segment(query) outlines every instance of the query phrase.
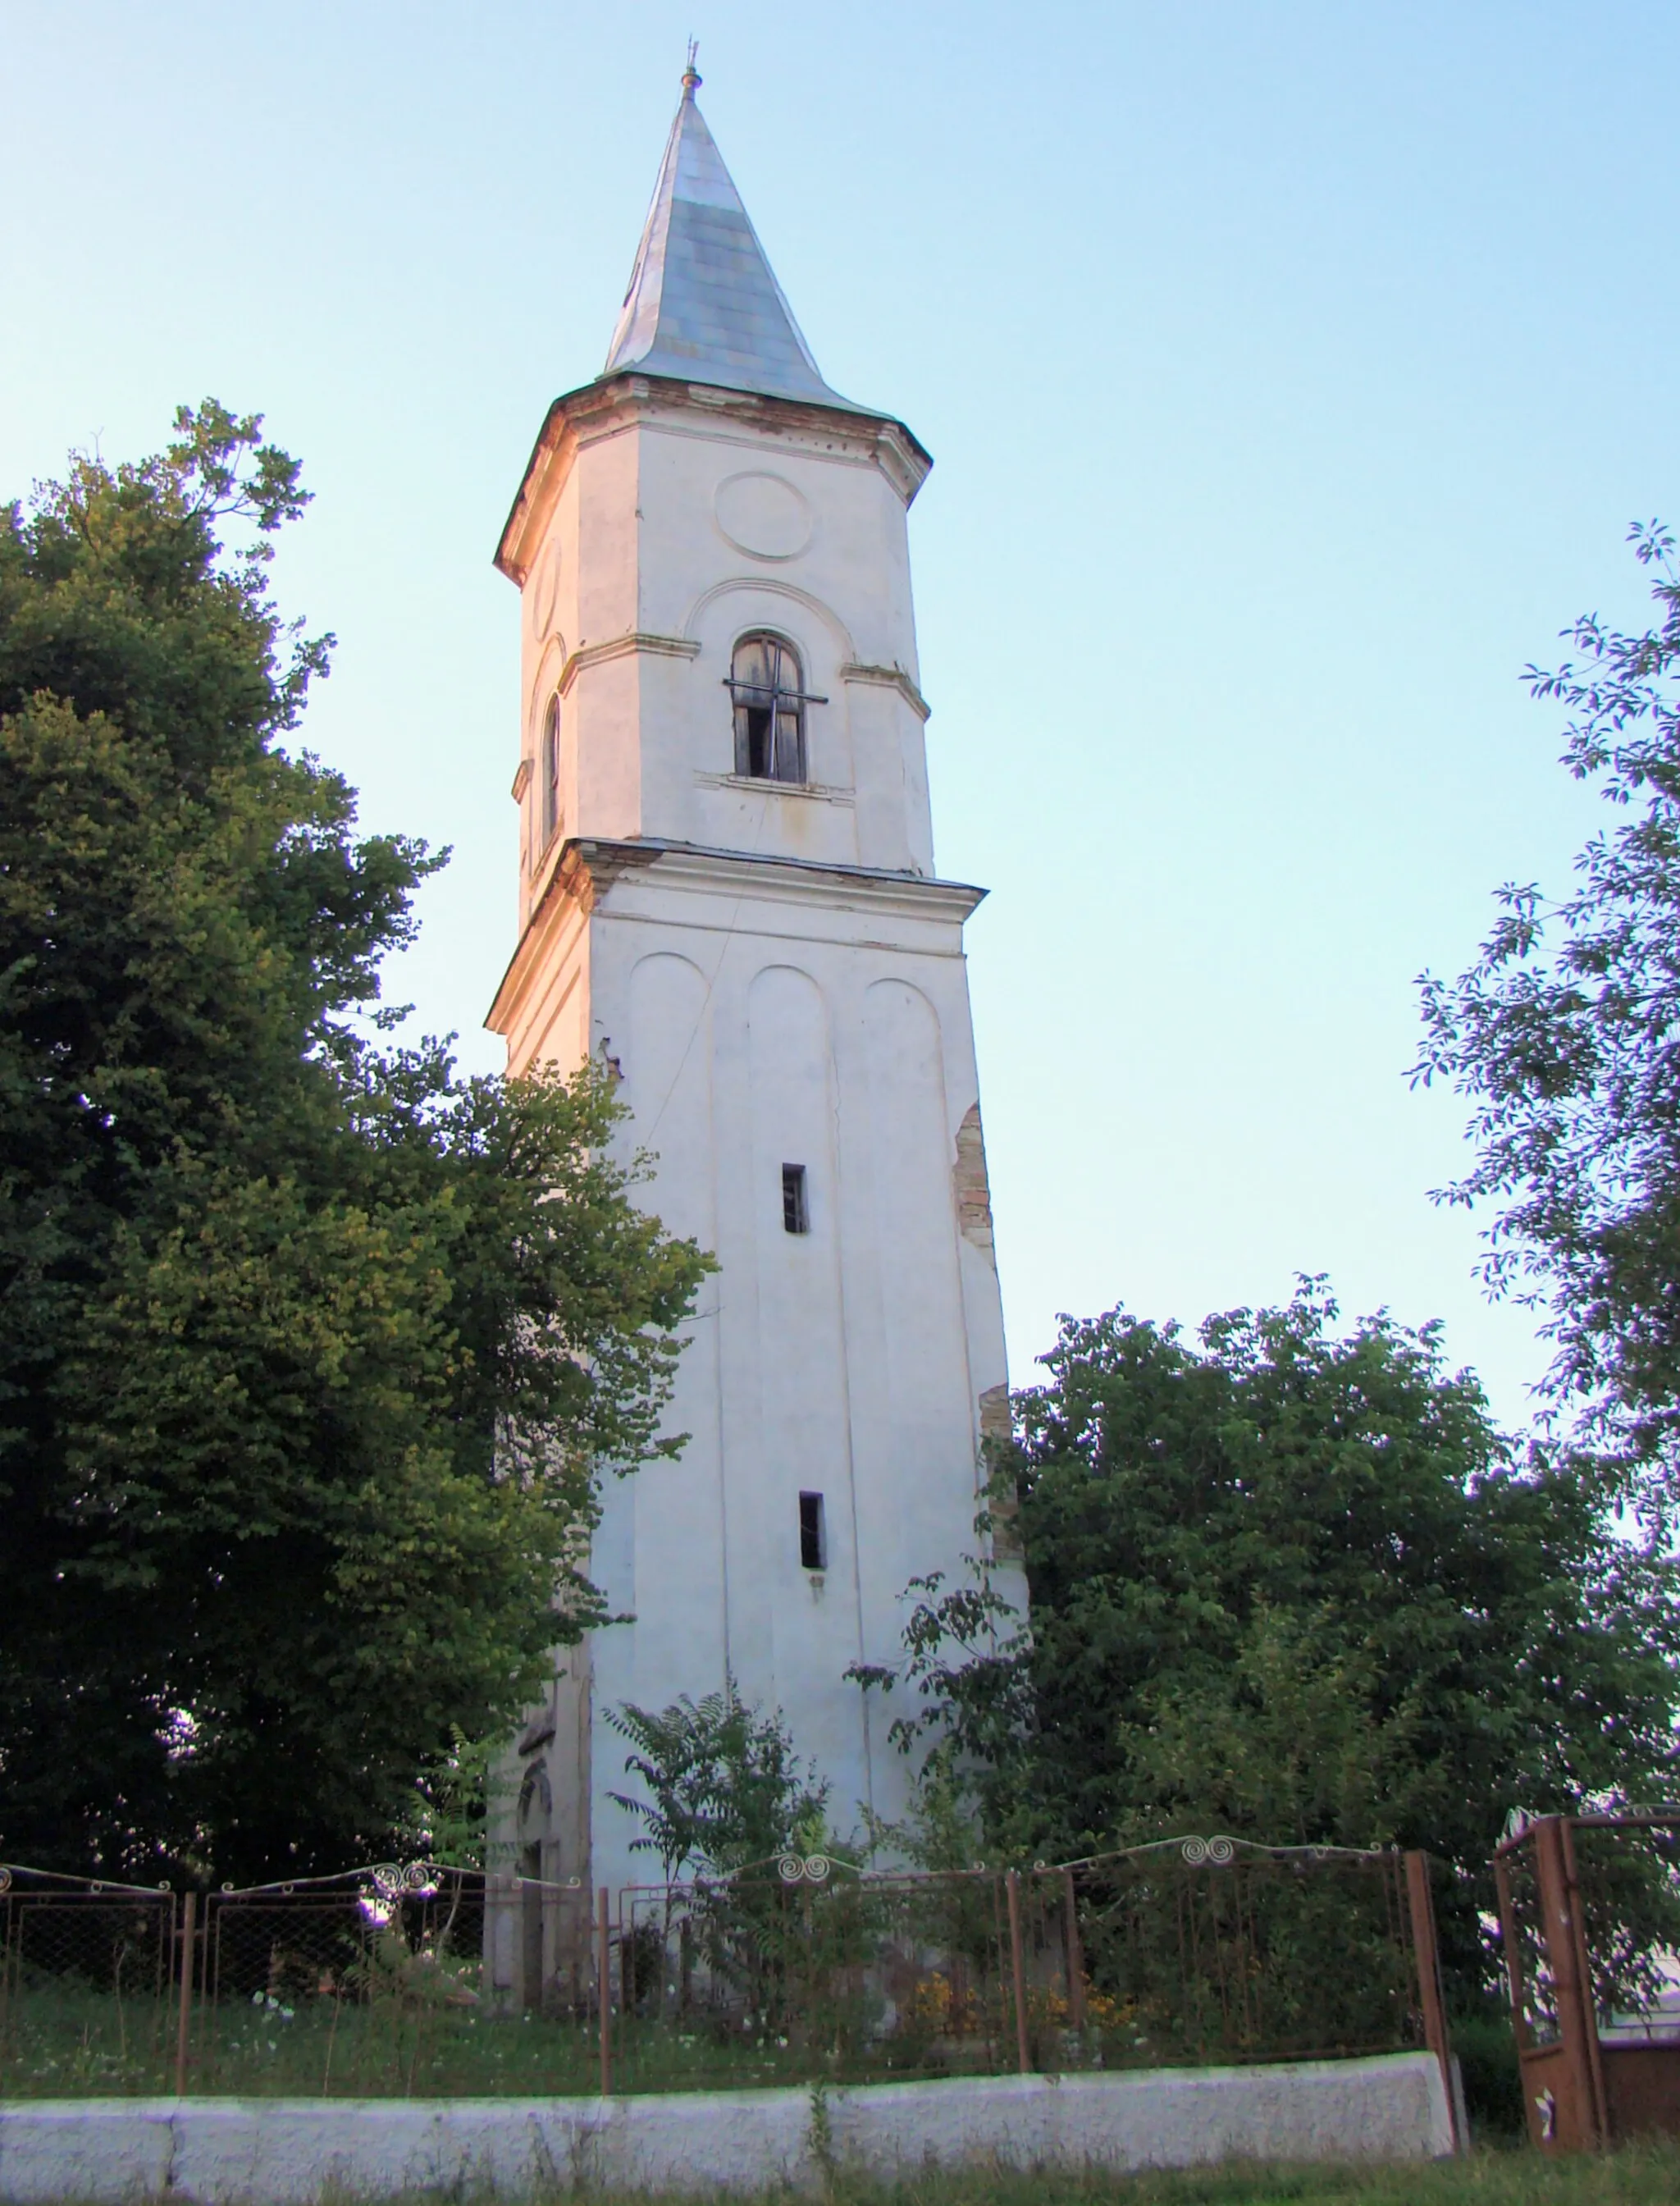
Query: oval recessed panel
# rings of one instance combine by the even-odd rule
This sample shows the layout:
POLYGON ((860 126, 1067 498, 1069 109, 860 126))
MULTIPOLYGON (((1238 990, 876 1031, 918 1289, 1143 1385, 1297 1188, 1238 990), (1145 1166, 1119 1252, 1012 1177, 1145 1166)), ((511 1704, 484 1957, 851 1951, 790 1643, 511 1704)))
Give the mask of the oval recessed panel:
POLYGON ((557 603, 560 564, 558 544, 551 541, 540 556, 530 583, 533 633, 539 638, 548 634, 553 622, 557 603))
POLYGON ((720 531, 734 547, 751 556, 773 561, 795 558, 808 548, 813 532, 813 516, 806 498, 794 485, 777 475, 757 471, 734 474, 718 486, 714 510, 720 531))

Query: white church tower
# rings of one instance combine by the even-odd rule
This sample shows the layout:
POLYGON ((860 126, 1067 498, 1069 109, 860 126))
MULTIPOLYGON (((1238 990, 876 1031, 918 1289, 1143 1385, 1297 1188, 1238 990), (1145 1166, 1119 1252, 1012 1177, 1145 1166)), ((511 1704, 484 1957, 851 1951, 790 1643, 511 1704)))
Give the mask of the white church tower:
POLYGON ((658 1156, 644 1203, 716 1254, 679 1367, 672 1427, 690 1435, 681 1458, 610 1484, 590 1568, 614 1609, 634 1616, 562 1655, 553 1701, 521 1738, 520 1862, 525 1874, 617 1887, 658 1875, 611 1792, 626 1790, 623 1742, 601 1717, 624 1702, 655 1708, 724 1686, 785 1713, 797 1748, 831 1780, 837 1827, 903 1812, 906 1769, 847 1666, 897 1659, 907 1582, 973 1553, 982 1433, 1006 1427, 1006 1377, 962 933, 983 891, 938 879, 934 868, 906 522, 931 460, 901 421, 838 396, 819 375, 695 102, 691 66, 604 373, 549 408, 496 559, 522 593, 520 940, 487 1022, 508 1043, 509 1070, 610 1061, 633 1114, 623 1139, 658 1156))

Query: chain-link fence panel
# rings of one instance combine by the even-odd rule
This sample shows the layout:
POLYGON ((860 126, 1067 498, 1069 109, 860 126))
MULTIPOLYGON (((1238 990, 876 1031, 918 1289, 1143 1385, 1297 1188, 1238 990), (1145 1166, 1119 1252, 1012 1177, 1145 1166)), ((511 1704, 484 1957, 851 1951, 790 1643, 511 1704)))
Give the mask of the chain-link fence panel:
POLYGON ((0 1865, 0 2095, 10 2097, 151 2094, 174 2088, 177 1901, 169 1890, 60 1875, 17 1865, 0 1865))
POLYGON ((1081 1951, 1076 2011, 1065 2018, 1069 2066, 1149 2066, 1337 2057, 1413 2048, 1424 2043, 1421 1985, 1402 1855, 1310 1847, 1270 1849, 1217 1838, 1167 1841, 1078 1864, 1064 1873, 1070 1889, 1070 1922, 1081 1951))
POLYGON ((341 1876, 215 1893, 207 1899, 195 1981, 190 2088, 216 2094, 356 2096, 578 2093, 599 2090, 599 2007, 587 1898, 580 1889, 415 1864, 387 1864, 341 1876))
POLYGON ((615 2090, 650 2090, 796 2084, 822 2078, 853 2082, 952 2073, 986 2073, 1015 2066, 1010 1939, 1004 1877, 983 1871, 946 1876, 863 1875, 821 1857, 790 1857, 733 1877, 623 1891, 616 1911, 612 2078, 615 2090))
POLYGON ((1665 1821, 1594 1822, 1581 1817, 1571 1825, 1571 1845, 1600 2036, 1607 2042, 1680 2043, 1680 1815, 1665 1821))
POLYGON ((180 1984, 181 1957, 197 1905, 157 1893, 10 1871, 1 1893, 0 2054, 11 2092, 188 2091, 245 2096, 539 2096, 738 2088, 1296 2059, 1396 2050, 1423 2042, 1418 1962, 1402 1857, 1308 1848, 1269 1850, 1220 1839, 1176 1840, 1057 1868, 888 1875, 794 1853, 731 1875, 592 1896, 579 1886, 402 1863, 207 1895, 191 1939, 190 1982, 180 1984))
POLYGON ((1265 1850, 1222 1838, 1178 1839, 1061 1868, 886 1876, 795 1857, 725 1879, 625 1890, 614 1912, 612 2088, 651 2090, 1292 2060, 1413 2049, 1425 2042, 1420 1975, 1402 1856, 1315 1848, 1265 1850))

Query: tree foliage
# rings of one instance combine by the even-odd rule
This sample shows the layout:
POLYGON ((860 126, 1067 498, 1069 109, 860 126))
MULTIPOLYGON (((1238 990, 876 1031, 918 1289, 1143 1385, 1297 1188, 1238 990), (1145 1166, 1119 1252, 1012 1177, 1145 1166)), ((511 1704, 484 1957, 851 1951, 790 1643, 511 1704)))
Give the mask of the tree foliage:
POLYGON ((646 1797, 614 1792, 608 1795, 641 1826, 631 1850, 658 1855, 666 1883, 694 1869, 722 1875, 766 1863, 789 1850, 807 1852, 824 1842, 829 1785, 796 1754, 782 1711, 766 1714, 759 1703, 742 1702, 732 1677, 723 1690, 696 1701, 685 1695, 662 1711, 647 1711, 630 1702, 607 1712, 606 1722, 631 1744, 624 1768, 646 1786, 646 1797))
POLYGON ((1172 1833, 1221 1831, 1267 1843, 1421 1846, 1479 1874, 1510 1808, 1558 1809, 1587 1794, 1650 1798, 1672 1786, 1677 1628, 1672 1570, 1660 1556, 1618 1541, 1593 1465, 1514 1453, 1492 1425, 1474 1378, 1446 1370, 1437 1327, 1411 1333, 1380 1315, 1343 1333, 1322 1283, 1306 1281, 1286 1309, 1232 1312, 1207 1321, 1197 1342, 1118 1311, 1063 1327, 1045 1386, 1016 1396, 1019 1523, 1032 1601, 1028 1633, 986 1574, 953 1589, 926 1581, 910 1625, 903 1683, 914 1696, 897 1736, 967 1760, 993 1844, 1026 1856, 1065 1859, 1172 1833))
POLYGON ((1654 522, 1629 530, 1636 557, 1649 575, 1659 618, 1643 633, 1624 633, 1593 614, 1566 630, 1576 653, 1552 670, 1528 669, 1532 694, 1568 710, 1564 765, 1623 816, 1580 853, 1574 892, 1553 902, 1534 884, 1507 883, 1498 893, 1503 911, 1474 966, 1454 981, 1421 976, 1426 1041, 1415 1076, 1450 1081, 1474 1100, 1475 1165, 1442 1199, 1498 1205, 1481 1270, 1491 1289, 1544 1307, 1557 1352, 1547 1386, 1553 1402, 1580 1406, 1591 1439, 1638 1472, 1647 1498, 1680 1498, 1680 584, 1671 535, 1654 522))
POLYGON ((348 1858, 402 1821, 421 1765, 512 1714, 557 1637, 575 1636, 599 1610, 582 1570, 599 1475, 681 1445, 658 1431, 682 1318, 706 1260, 634 1209, 610 1149, 617 1112, 607 1079, 462 1080, 442 1045, 395 1048, 378 997, 380 960, 411 937, 414 888, 442 861, 402 837, 357 837, 354 794, 340 776, 286 745, 331 642, 283 625, 266 586, 271 535, 306 503, 294 461, 211 401, 160 456, 115 469, 87 456, 0 521, 0 1758, 7 1850, 63 1866, 180 1857, 231 1875, 348 1858))

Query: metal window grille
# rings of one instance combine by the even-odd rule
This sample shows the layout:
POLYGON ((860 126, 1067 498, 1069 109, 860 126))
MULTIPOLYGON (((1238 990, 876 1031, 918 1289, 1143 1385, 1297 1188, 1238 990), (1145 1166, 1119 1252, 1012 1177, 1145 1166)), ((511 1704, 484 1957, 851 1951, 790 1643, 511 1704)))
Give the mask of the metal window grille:
POLYGON ((727 683, 734 702, 735 771, 743 777, 797 784, 806 781, 805 705, 827 701, 803 690, 801 665, 793 647, 771 635, 755 635, 742 639, 736 647, 727 683))

